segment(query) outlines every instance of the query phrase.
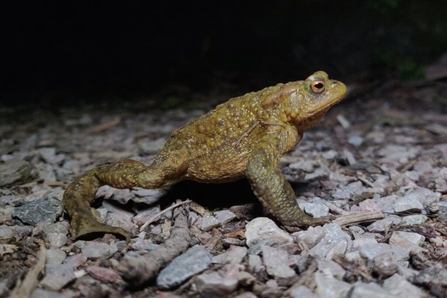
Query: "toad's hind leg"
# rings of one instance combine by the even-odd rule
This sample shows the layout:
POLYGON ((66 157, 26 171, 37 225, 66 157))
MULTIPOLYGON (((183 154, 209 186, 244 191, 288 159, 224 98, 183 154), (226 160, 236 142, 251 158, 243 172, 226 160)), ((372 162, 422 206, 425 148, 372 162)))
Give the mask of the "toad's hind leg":
POLYGON ((136 187, 149 188, 158 188, 170 185, 180 180, 187 168, 186 159, 186 153, 182 150, 171 152, 169 160, 162 152, 151 165, 147 167, 142 163, 132 160, 123 160, 110 164, 100 166, 91 170, 82 176, 75 179, 67 188, 63 197, 63 204, 71 218, 71 231, 73 238, 87 237, 99 234, 110 233, 123 236, 128 241, 130 238, 128 232, 121 228, 109 226, 98 222, 91 210, 90 205, 94 201, 96 192, 101 185, 109 185, 119 189, 136 187))
POLYGON ((278 163, 278 156, 274 150, 267 150, 268 148, 263 147, 259 147, 253 151, 251 156, 248 162, 246 175, 250 183, 255 194, 261 202, 264 207, 270 213, 285 226, 292 226, 305 227, 323 224, 329 221, 333 217, 313 218, 300 209, 296 201, 294 191, 290 184, 289 184, 280 170, 278 163))

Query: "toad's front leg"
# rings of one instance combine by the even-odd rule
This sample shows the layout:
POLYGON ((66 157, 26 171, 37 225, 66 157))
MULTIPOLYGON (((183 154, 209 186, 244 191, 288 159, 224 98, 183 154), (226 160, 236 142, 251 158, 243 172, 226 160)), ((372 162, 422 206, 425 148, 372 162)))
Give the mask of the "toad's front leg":
POLYGON ((319 218, 313 218, 300 209, 295 198, 295 194, 293 189, 280 170, 279 165, 279 156, 272 147, 268 145, 264 146, 260 145, 252 153, 247 166, 246 176, 249 181, 254 192, 266 210, 270 213, 285 226, 293 226, 304 227, 320 225, 328 222, 334 218, 330 216, 319 218))

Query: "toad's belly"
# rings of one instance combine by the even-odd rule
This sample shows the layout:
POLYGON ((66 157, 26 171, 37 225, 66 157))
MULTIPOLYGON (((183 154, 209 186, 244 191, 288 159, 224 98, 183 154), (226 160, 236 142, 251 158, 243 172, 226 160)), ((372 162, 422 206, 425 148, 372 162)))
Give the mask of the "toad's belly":
POLYGON ((216 183, 220 183, 238 180, 245 177, 245 173, 248 161, 249 153, 235 155, 230 152, 222 153, 221 151, 218 156, 214 156, 214 154, 195 158, 189 161, 189 164, 185 179, 192 180, 199 182, 216 183))

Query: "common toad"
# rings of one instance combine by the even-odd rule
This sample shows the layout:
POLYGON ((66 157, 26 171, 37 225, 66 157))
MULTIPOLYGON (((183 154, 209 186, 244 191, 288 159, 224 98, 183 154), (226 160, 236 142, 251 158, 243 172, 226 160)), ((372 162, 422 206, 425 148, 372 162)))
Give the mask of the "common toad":
POLYGON ((341 82, 329 79, 325 72, 318 71, 305 80, 280 84, 234 98, 218 106, 210 112, 175 130, 159 154, 151 165, 147 166, 137 161, 128 159, 97 167, 77 178, 69 185, 64 194, 63 203, 71 218, 71 233, 74 238, 99 233, 111 233, 121 235, 129 239, 129 233, 121 228, 106 225, 97 221, 90 210, 97 189, 104 184, 120 189, 138 187, 151 189, 165 187, 183 180, 190 180, 207 183, 222 183, 247 178, 255 194, 265 208, 269 212, 285 226, 298 226, 303 227, 327 223, 333 217, 314 218, 304 213, 297 204, 294 191, 280 170, 279 161, 281 156, 295 147, 302 138, 304 132, 321 120, 330 107, 342 100, 346 92, 346 86, 341 82))

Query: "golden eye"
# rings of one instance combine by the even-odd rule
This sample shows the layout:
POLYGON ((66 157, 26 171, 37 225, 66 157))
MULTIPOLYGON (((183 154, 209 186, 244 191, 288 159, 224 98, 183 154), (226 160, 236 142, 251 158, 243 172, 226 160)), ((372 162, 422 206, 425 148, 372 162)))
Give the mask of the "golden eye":
POLYGON ((319 94, 325 91, 324 81, 322 80, 316 80, 312 82, 311 83, 311 89, 314 93, 319 94))

